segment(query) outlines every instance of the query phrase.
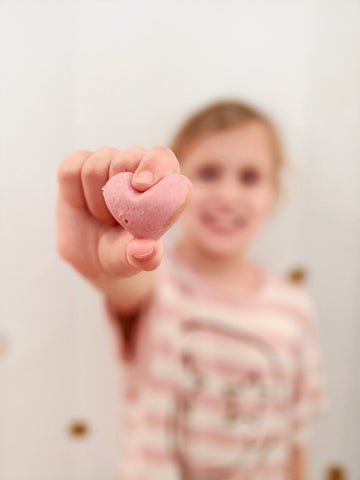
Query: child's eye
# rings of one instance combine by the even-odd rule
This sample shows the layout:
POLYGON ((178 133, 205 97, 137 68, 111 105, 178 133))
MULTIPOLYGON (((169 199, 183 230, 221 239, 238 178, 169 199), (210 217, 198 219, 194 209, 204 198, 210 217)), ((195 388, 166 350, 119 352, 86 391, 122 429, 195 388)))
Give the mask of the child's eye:
POLYGON ((243 170, 240 174, 240 182, 246 185, 253 185, 259 182, 261 176, 259 171, 253 168, 248 168, 243 170))
POLYGON ((198 178, 202 180, 209 181, 216 180, 220 174, 219 170, 215 167, 209 166, 204 166, 198 170, 198 178))

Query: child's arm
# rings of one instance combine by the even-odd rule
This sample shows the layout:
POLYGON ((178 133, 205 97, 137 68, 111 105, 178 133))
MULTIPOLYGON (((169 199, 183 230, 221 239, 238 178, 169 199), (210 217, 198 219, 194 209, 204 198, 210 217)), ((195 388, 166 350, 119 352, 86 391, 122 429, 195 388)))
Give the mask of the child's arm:
POLYGON ((161 240, 135 239, 119 225, 115 222, 104 201, 102 188, 111 176, 124 171, 134 172, 132 184, 136 190, 145 191, 170 171, 179 173, 179 164, 172 151, 164 147, 157 147, 147 151, 143 148, 136 146, 121 152, 114 148, 105 146, 94 152, 84 150, 74 152, 62 161, 58 170, 58 182, 59 186, 57 208, 57 247, 60 255, 98 289, 102 292, 114 310, 119 314, 130 314, 136 312, 152 293, 152 271, 158 267, 162 258, 162 247, 161 240), (142 178, 137 176, 146 171, 142 178))
POLYGON ((295 446, 291 448, 290 459, 290 473, 289 480, 307 480, 307 449, 302 446, 295 446))

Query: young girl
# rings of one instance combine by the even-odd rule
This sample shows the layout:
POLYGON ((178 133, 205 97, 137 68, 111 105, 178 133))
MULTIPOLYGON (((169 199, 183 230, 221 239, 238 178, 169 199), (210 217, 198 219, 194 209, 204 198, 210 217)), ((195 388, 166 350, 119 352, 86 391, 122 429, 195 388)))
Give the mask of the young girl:
POLYGON ((58 173, 58 249, 60 254, 103 293, 109 314, 118 335, 123 366, 124 444, 121 451, 121 471, 119 479, 194 480, 306 480, 306 454, 310 422, 321 406, 322 396, 317 348, 314 336, 312 303, 303 290, 273 275, 248 259, 247 252, 250 243, 275 206, 280 190, 280 173, 283 163, 281 148, 274 126, 262 113, 240 102, 229 101, 212 104, 194 114, 182 127, 173 141, 172 149, 157 147, 147 151, 139 145, 124 151, 104 146, 95 152, 83 151, 74 152, 61 163, 58 173), (181 234, 175 245, 163 257, 161 240, 134 239, 116 223, 105 205, 101 189, 110 177, 122 171, 134 172, 132 183, 135 189, 144 192, 170 171, 178 173, 183 172, 193 183, 192 199, 182 216, 181 234))

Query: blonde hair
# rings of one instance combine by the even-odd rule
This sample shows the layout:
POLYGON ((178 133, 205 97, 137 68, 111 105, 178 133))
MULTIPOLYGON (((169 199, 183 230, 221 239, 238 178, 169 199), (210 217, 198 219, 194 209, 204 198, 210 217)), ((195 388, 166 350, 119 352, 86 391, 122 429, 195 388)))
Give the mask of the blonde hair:
POLYGON ((239 125, 245 125, 254 122, 262 124, 266 129, 269 134, 270 141, 272 145, 276 187, 280 187, 280 173, 285 164, 283 151, 277 130, 272 121, 263 113, 254 107, 246 103, 236 100, 224 100, 212 103, 193 113, 181 126, 171 142, 170 146, 181 163, 187 150, 195 140, 199 139, 201 136, 239 125))

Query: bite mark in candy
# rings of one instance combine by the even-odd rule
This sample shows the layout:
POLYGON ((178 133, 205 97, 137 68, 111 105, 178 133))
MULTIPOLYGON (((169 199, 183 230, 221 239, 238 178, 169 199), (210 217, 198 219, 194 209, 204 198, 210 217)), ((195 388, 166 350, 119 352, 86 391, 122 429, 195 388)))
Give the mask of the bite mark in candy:
POLYGON ((162 236, 176 221, 189 202, 191 197, 191 183, 185 176, 171 173, 167 174, 154 185, 144 192, 139 192, 132 187, 131 182, 133 174, 128 172, 122 172, 110 178, 102 189, 106 205, 116 220, 121 225, 136 238, 148 238, 156 240, 162 236))

